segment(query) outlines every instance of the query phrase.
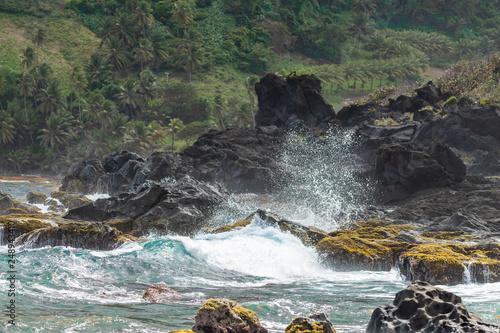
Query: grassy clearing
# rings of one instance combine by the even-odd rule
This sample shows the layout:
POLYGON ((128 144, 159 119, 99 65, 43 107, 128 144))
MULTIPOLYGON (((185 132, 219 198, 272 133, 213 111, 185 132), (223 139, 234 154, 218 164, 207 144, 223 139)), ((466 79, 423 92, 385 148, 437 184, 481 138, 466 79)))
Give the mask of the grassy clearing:
POLYGON ((39 49, 40 62, 46 62, 51 66, 55 73, 63 82, 65 86, 69 85, 68 81, 70 70, 75 64, 82 65, 97 48, 100 42, 96 36, 81 24, 73 13, 69 10, 65 10, 56 15, 50 16, 43 18, 37 18, 31 15, 19 14, 13 14, 0 12, 0 66, 8 68, 15 72, 21 73, 22 69, 20 65, 20 56, 25 47, 30 46, 34 46, 32 42, 33 35, 38 27, 44 28, 48 34, 47 43, 39 49))

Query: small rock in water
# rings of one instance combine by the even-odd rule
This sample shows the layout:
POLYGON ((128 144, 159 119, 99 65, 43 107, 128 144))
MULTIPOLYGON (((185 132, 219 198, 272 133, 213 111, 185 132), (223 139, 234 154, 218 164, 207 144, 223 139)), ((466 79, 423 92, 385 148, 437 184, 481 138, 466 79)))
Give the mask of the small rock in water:
POLYGON ((33 191, 29 191, 26 196, 27 202, 31 204, 44 204, 47 199, 47 195, 41 192, 32 190, 33 191))
POLYGON ((306 333, 304 332, 313 333, 336 333, 336 331, 328 317, 325 313, 317 313, 307 316, 303 316, 294 318, 286 328, 285 333, 306 333))
POLYGON ((242 333, 267 333, 268 331, 262 326, 256 313, 248 309, 239 306, 236 302, 225 299, 208 299, 199 310, 195 318, 195 324, 192 329, 195 333, 204 333, 208 332, 215 333, 241 332, 242 333))
POLYGON ((404 290, 397 293, 393 303, 375 309, 367 328, 366 333, 420 332, 423 333, 432 333, 451 332, 462 333, 471 332, 496 333, 500 332, 500 326, 492 324, 485 323, 476 315, 468 311, 463 304, 460 297, 454 294, 433 286, 425 282, 418 281, 411 284, 404 290))
POLYGON ((142 298, 147 302, 154 303, 166 303, 170 302, 174 298, 180 298, 181 294, 171 288, 161 284, 151 284, 147 289, 144 294, 142 298))

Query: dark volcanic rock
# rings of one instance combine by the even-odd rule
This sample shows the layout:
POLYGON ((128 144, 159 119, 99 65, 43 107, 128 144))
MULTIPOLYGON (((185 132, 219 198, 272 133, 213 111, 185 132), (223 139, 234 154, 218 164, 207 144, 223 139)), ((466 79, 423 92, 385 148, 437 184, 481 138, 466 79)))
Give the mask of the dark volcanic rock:
POLYGON ((258 97, 259 105, 259 109, 255 119, 259 126, 275 125, 279 128, 290 128, 294 126, 298 123, 303 122, 311 127, 326 129, 328 123, 335 115, 333 108, 325 101, 321 95, 321 83, 319 79, 313 75, 305 75, 297 76, 293 73, 284 79, 273 74, 269 74, 263 78, 254 86, 258 97))
POLYGON ((91 204, 70 210, 64 217, 68 219, 98 221, 105 221, 114 218, 131 219, 131 225, 127 225, 122 229, 116 225, 122 231, 136 235, 145 235, 148 231, 169 232, 186 235, 196 233, 201 227, 204 220, 208 217, 211 208, 225 197, 225 192, 218 186, 200 182, 186 176, 180 180, 174 183, 155 184, 144 187, 136 193, 124 193, 118 197, 114 197, 107 199, 100 199, 91 204))
POLYGON ((61 191, 87 193, 102 192, 114 195, 124 192, 134 192, 144 184, 153 183, 161 183, 176 180, 188 175, 200 181, 215 182, 220 184, 228 190, 234 192, 252 192, 259 193, 266 192, 269 186, 271 172, 276 166, 275 157, 278 153, 278 147, 282 132, 270 126, 261 130, 230 128, 224 131, 212 130, 204 134, 190 147, 179 153, 154 152, 145 160, 136 154, 125 151, 112 155, 104 159, 103 163, 96 160, 84 161, 70 170, 70 174, 63 179, 61 191))
POLYGON ((191 177, 203 181, 217 182, 227 190, 233 192, 243 192, 264 193, 268 191, 271 183, 271 173, 277 166, 276 156, 279 152, 280 137, 276 137, 257 130, 230 128, 224 131, 212 130, 201 136, 192 146, 185 149, 182 155, 184 161, 190 159, 192 167, 191 177))
POLYGON ((393 186, 393 190, 402 193, 396 199, 400 199, 404 198, 404 193, 410 194, 419 190, 444 186, 448 186, 454 183, 463 181, 466 171, 465 165, 446 145, 438 143, 434 143, 426 150, 422 149, 409 144, 398 144, 384 145, 379 148, 376 154, 376 173, 383 185, 393 186))
POLYGON ((28 248, 37 248, 47 246, 63 246, 99 250, 110 250, 115 248, 122 244, 125 239, 120 237, 122 233, 116 229, 101 223, 69 222, 56 227, 40 228, 23 235, 16 239, 16 243, 28 248))
POLYGON ((472 177, 468 177, 465 181, 447 188, 432 189, 416 193, 404 201, 395 205, 392 212, 388 213, 386 217, 396 220, 422 224, 427 225, 428 231, 461 231, 488 234, 500 233, 500 184, 482 182, 472 177))
POLYGON ((492 324, 485 323, 477 316, 469 312, 462 303, 460 297, 454 294, 433 286, 425 282, 416 282, 411 284, 404 290, 397 293, 393 303, 374 310, 366 331, 368 333, 418 332, 425 333, 458 332, 456 333, 477 332, 491 333, 500 331, 500 326, 492 324))

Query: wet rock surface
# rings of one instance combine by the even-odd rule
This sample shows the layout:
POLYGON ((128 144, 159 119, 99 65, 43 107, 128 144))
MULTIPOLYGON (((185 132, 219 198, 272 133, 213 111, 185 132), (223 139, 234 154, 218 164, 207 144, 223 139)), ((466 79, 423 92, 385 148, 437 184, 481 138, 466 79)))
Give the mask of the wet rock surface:
POLYGON ((48 246, 54 247, 59 246, 90 249, 95 250, 111 250, 121 245, 125 242, 134 239, 124 235, 116 229, 101 223, 75 222, 69 222, 58 226, 52 226, 39 228, 22 235, 16 239, 16 244, 26 248, 38 248, 48 246))
POLYGON ((151 284, 146 290, 142 298, 147 302, 152 303, 170 303, 177 299, 181 298, 182 296, 181 294, 173 289, 162 284, 151 284))
POLYGON ((262 326, 256 313, 237 304, 236 302, 225 299, 210 299, 203 304, 203 305, 196 314, 194 327, 192 327, 192 331, 199 333, 211 332, 216 333, 238 332, 245 333, 267 333, 268 331, 262 326))
POLYGON ((484 323, 477 315, 469 312, 463 304, 460 297, 454 294, 433 286, 425 282, 418 281, 409 285, 406 289, 398 292, 392 304, 380 307, 374 310, 366 331, 368 333, 411 332, 429 333, 448 332, 455 332, 459 333, 472 332, 478 332, 491 333, 500 331, 500 326, 491 324, 484 323))
POLYGON ((113 225, 125 232, 138 236, 146 234, 151 231, 166 233, 174 233, 184 235, 194 234, 200 230, 208 216, 211 208, 225 198, 226 192, 219 186, 197 181, 189 177, 185 177, 175 182, 148 185, 135 193, 124 193, 120 196, 107 199, 100 199, 91 204, 69 210, 64 217, 71 220, 105 221, 113 219, 130 219, 129 223, 116 223, 113 225))

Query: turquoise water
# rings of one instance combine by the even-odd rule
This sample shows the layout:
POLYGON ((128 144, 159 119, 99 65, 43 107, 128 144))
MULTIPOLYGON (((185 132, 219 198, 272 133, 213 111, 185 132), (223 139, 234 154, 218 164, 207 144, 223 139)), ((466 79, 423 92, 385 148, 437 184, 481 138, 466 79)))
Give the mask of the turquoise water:
MULTIPOLYGON (((146 242, 129 242, 112 251, 96 251, 68 248, 49 248, 25 250, 17 254, 17 326, 7 326, 7 250, 6 246, 0 246, 0 303, 4 316, 0 318, 0 331, 12 332, 166 332, 176 329, 190 329, 197 311, 208 298, 228 298, 256 312, 264 326, 272 332, 282 332, 293 317, 320 312, 327 313, 338 332, 364 332, 373 310, 392 301, 396 293, 407 286, 395 269, 389 272, 338 272, 322 267, 314 250, 306 247, 295 237, 254 221, 249 227, 220 234, 189 237, 151 235, 146 242), (151 283, 162 283, 181 293, 182 297, 166 304, 146 304, 142 299, 145 290, 151 283)), ((212 226, 231 224, 246 217, 258 208, 263 208, 308 226, 312 225, 328 231, 337 229, 340 222, 355 219, 370 193, 370 184, 357 183, 353 167, 357 163, 351 151, 355 143, 349 133, 334 133, 322 142, 309 142, 301 137, 291 135, 278 158, 282 161, 284 172, 277 174, 274 182, 283 186, 281 191, 272 196, 243 195, 233 196, 213 212, 212 226)), ((467 284, 444 288, 461 296, 468 309, 482 316, 485 321, 500 323, 500 283, 490 284, 467 284)), ((22 201, 29 190, 37 189, 47 193, 58 188, 55 182, 22 180, 22 182, 0 181, 0 187, 22 201)))
MULTIPOLYGON (((338 332, 363 332, 373 310, 378 306, 391 302, 395 294, 407 285, 395 270, 388 272, 335 272, 321 266, 313 249, 305 247, 298 239, 288 234, 254 221, 249 227, 221 234, 190 237, 170 236, 150 236, 146 242, 130 242, 112 251, 96 251, 68 248, 49 248, 25 250, 17 254, 18 263, 17 326, 8 326, 5 315, 0 325, 0 331, 11 332, 163 332, 192 327, 197 309, 210 297, 222 297, 232 299, 257 313, 263 325, 271 331, 283 331, 288 323, 297 315, 305 315, 320 311, 328 314, 338 332), (162 283, 181 293, 182 297, 167 304, 152 304, 143 302, 142 295, 150 283, 162 283)), ((500 323, 500 283, 483 285, 469 284, 444 288, 460 295, 468 308, 482 316, 487 321, 500 323)), ((0 304, 7 304, 7 249, 3 245, 0 250, 0 290, 0 304)), ((1 190, 6 187, 5 182, 0 184, 1 190)), ((21 188, 26 183, 15 183, 21 188)))

